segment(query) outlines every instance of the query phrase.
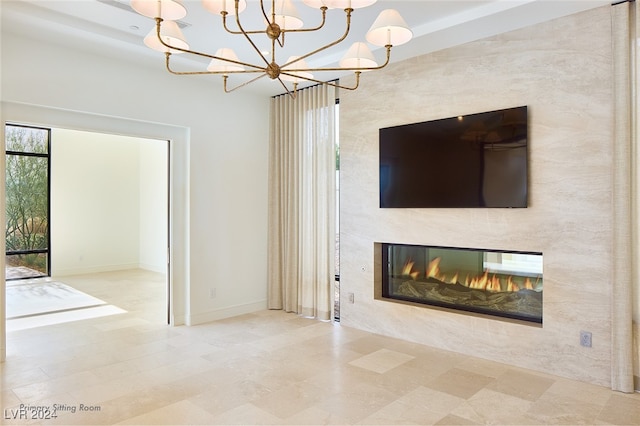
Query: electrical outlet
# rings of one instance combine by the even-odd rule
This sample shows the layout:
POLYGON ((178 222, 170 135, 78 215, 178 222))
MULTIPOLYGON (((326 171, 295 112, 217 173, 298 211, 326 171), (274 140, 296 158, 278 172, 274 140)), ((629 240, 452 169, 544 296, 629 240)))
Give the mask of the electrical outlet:
POLYGON ((584 347, 591 347, 592 345, 592 333, 587 331, 580 331, 580 345, 584 347))
POLYGON ((354 293, 348 293, 348 302, 352 304, 354 303, 354 293))
POLYGON ((210 288, 209 295, 211 299, 217 298, 216 297, 216 288, 210 288))

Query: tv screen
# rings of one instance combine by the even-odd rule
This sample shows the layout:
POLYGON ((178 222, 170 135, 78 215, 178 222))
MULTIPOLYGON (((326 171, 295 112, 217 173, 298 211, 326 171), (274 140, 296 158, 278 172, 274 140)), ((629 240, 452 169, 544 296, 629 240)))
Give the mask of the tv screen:
POLYGON ((379 129, 379 150, 380 208, 518 208, 527 207, 527 106, 506 109, 379 129))

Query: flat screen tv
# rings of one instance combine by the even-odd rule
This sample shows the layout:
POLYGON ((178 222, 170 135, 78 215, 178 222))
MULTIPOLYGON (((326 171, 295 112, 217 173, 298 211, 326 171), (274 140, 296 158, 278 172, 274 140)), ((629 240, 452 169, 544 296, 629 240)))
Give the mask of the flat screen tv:
POLYGON ((512 108, 379 129, 379 150, 380 208, 520 208, 527 207, 528 150, 527 145, 527 106, 512 108))

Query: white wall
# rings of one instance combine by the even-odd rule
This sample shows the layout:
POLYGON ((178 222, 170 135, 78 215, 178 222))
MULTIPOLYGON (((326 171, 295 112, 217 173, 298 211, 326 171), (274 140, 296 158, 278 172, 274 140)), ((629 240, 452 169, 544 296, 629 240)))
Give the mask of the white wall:
POLYGON ((139 145, 139 223, 139 243, 138 264, 140 268, 158 272, 166 272, 168 228, 167 216, 168 212, 168 141, 140 140, 139 145))
POLYGON ((610 7, 604 7, 408 60, 363 78, 359 90, 341 94, 341 292, 355 294, 355 304, 341 303, 341 324, 449 350, 607 386, 611 378, 611 321, 612 269, 613 115, 611 25, 610 7), (527 104, 529 113, 529 208, 520 209, 378 209, 378 128, 513 107, 527 104), (542 327, 509 321, 374 300, 374 242, 385 242, 542 252, 544 257, 544 302, 542 327), (581 329, 593 332, 593 348, 581 347, 578 340, 581 329))
POLYGON ((174 139, 171 156, 172 196, 171 252, 175 323, 198 323, 266 307, 266 245, 268 132, 268 98, 252 96, 248 91, 240 90, 229 95, 222 93, 219 80, 172 76, 163 69, 161 57, 147 68, 137 66, 132 62, 50 44, 46 39, 34 40, 21 35, 2 32, 2 83, 3 121, 19 119, 24 122, 34 110, 35 123, 82 130, 95 130, 87 126, 100 125, 103 132, 144 137, 174 139), (216 298, 209 297, 211 287, 216 287, 216 298))
POLYGON ((53 129, 51 151, 51 198, 52 276, 141 268, 162 272, 166 272, 167 244, 167 142, 100 133, 61 129, 53 129))

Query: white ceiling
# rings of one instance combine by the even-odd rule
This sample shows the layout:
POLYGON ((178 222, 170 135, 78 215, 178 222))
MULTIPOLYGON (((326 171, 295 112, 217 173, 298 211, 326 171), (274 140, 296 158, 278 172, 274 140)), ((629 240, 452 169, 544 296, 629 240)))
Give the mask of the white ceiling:
MULTIPOLYGON (((308 59, 309 65, 313 67, 335 66, 352 42, 364 41, 364 35, 380 11, 389 8, 398 10, 412 29, 414 37, 409 43, 392 49, 391 62, 397 61, 608 4, 610 0, 379 0, 374 5, 353 11, 350 35, 345 41, 308 59)), ((139 15, 130 9, 128 0, 0 0, 2 9, 2 30, 24 34, 35 38, 108 55, 123 55, 130 61, 165 72, 163 54, 152 51, 143 45, 142 39, 154 25, 154 21, 139 15)), ((220 25, 220 18, 205 11, 199 0, 183 0, 189 14, 181 20, 187 24, 183 32, 192 49, 212 54, 220 47, 232 47, 242 61, 259 64, 259 56, 242 36, 226 34, 220 25)), ((327 12, 327 25, 322 30, 309 33, 291 33, 286 36, 285 49, 278 52, 279 63, 290 55, 307 53, 334 40, 345 30, 344 11, 332 9, 327 12)), ((263 21, 257 15, 260 3, 256 0, 248 0, 247 9, 240 16, 245 29, 264 29, 263 21)), ((183 54, 171 56, 177 70, 204 70, 208 60, 183 54)), ((282 93, 283 87, 267 78, 262 79, 242 89, 270 95, 282 93)), ((320 12, 296 1, 297 8, 307 27, 320 23, 320 12)), ((252 38, 259 49, 267 49, 271 45, 265 35, 259 34, 252 38)), ((339 73, 316 73, 314 77, 324 81, 338 77, 339 73)), ((182 77, 212 80, 212 84, 220 85, 220 77, 216 76, 182 77)), ((384 48, 378 48, 374 53, 379 63, 383 62, 384 48)), ((231 85, 241 83, 241 76, 230 76, 231 85)))

